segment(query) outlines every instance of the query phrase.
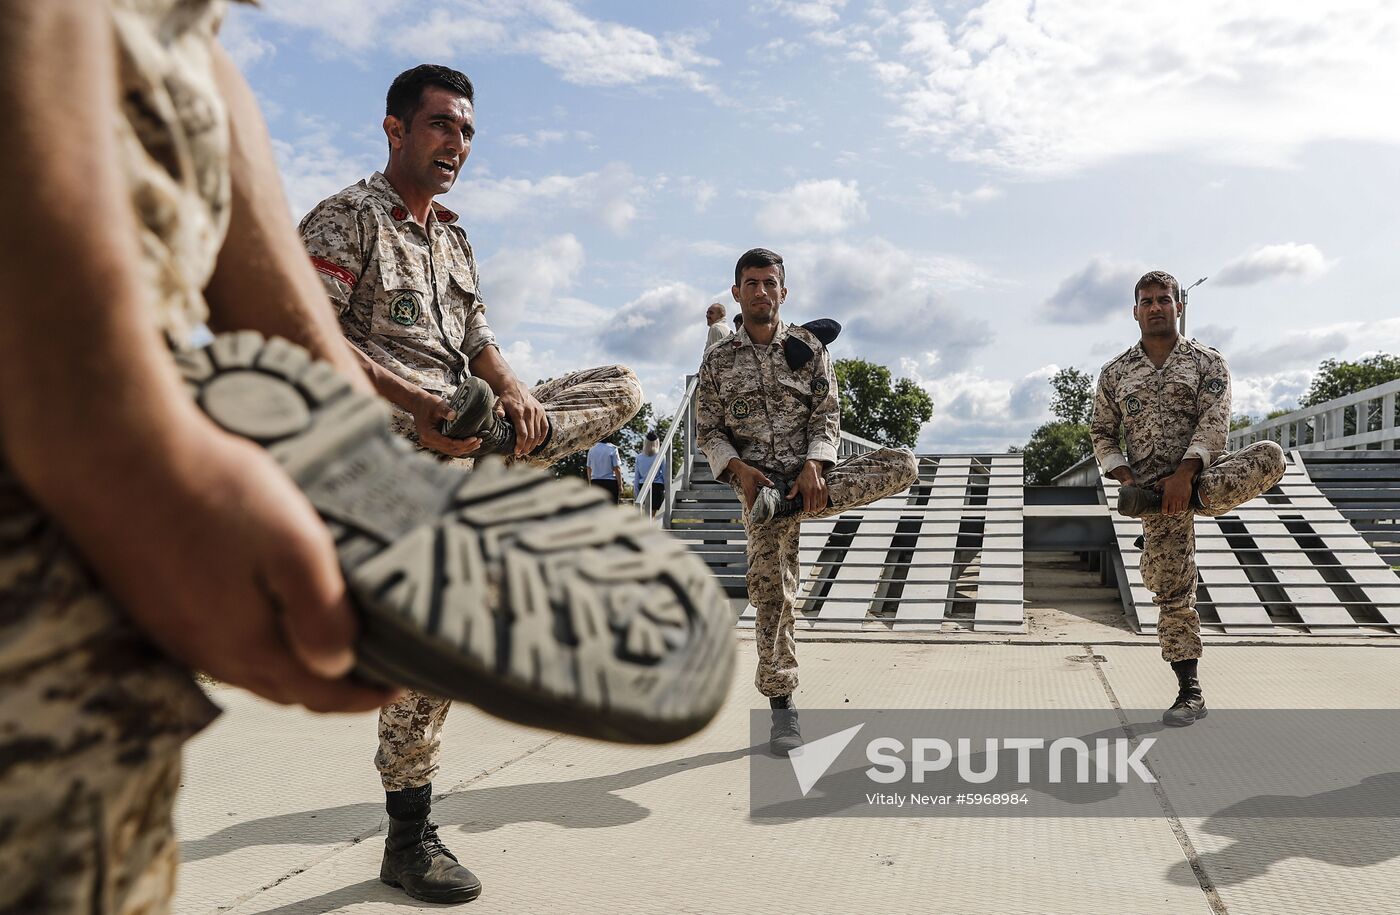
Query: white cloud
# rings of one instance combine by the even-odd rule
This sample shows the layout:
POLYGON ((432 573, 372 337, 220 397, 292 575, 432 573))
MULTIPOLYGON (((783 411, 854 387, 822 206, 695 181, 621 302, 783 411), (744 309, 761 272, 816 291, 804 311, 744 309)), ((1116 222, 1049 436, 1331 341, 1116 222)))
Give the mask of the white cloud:
POLYGON ((635 27, 588 17, 566 0, 442 0, 423 16, 420 5, 401 0, 340 0, 334 16, 327 16, 323 5, 283 0, 269 0, 268 13, 275 20, 319 32, 324 48, 355 54, 382 44, 417 57, 452 59, 468 48, 472 54, 514 54, 531 56, 557 71, 566 82, 589 86, 635 86, 669 83, 712 95, 716 92, 703 76, 703 70, 719 62, 696 51, 704 36, 697 33, 656 36, 635 27))
POLYGON ((294 220, 298 221, 320 201, 366 177, 383 164, 383 151, 366 143, 360 146, 352 145, 317 119, 308 119, 300 136, 292 141, 272 140, 272 145, 294 220))
POLYGON ((544 129, 528 134, 509 134, 501 138, 501 143, 506 146, 518 148, 539 148, 564 141, 569 135, 566 131, 544 129))
POLYGON ((1238 328, 1215 325, 1203 325, 1197 328, 1189 325, 1190 316, 1188 314, 1188 324, 1187 335, 1218 350, 1227 351, 1236 334, 1238 328))
POLYGON ((602 319, 601 310, 577 300, 561 300, 560 295, 574 285, 585 263, 584 247, 573 234, 564 234, 548 239, 535 247, 502 249, 480 264, 482 293, 488 308, 488 319, 495 331, 509 331, 523 322, 546 323, 555 326, 590 326, 602 319))
POLYGON ((276 48, 274 44, 257 34, 248 19, 249 12, 239 9, 230 11, 219 32, 219 41, 241 71, 245 71, 265 59, 269 59, 275 54, 276 48))
POLYGON ((1314 278, 1329 270, 1333 262, 1329 261, 1315 245, 1286 243, 1259 247, 1232 260, 1215 273, 1212 279, 1217 285, 1249 285, 1280 277, 1314 278))
POLYGON ((1335 330, 1330 332, 1320 333, 1316 331, 1289 334, 1281 341, 1269 345, 1250 348, 1225 355, 1233 371, 1244 373, 1261 372, 1299 365, 1315 365, 1320 359, 1340 353, 1349 343, 1348 334, 1335 330))
POLYGON ((1362 0, 1315 3, 1260 4, 1254 0, 1186 0, 1171 4, 1145 4, 1131 0, 1092 3, 986 0, 956 20, 928 0, 920 0, 899 16, 902 46, 881 58, 910 68, 906 76, 886 65, 877 74, 894 85, 900 112, 894 122, 911 141, 939 148, 952 158, 988 164, 1017 174, 1042 176, 1069 173, 1124 155, 1182 153, 1225 162, 1272 166, 1290 163, 1303 145, 1317 140, 1353 139, 1400 143, 1400 120, 1376 115, 1393 107, 1393 86, 1400 83, 1400 58, 1393 51, 1400 34, 1400 5, 1362 0))
POLYGON ((923 196, 915 197, 904 196, 900 198, 921 207, 927 207, 961 216, 973 205, 983 204, 1004 197, 1004 192, 1001 188, 988 184, 984 184, 970 191, 959 190, 947 193, 931 185, 925 185, 921 188, 923 196))
POLYGON ((1040 307, 1047 321, 1059 324, 1096 324, 1115 311, 1130 312, 1133 302, 1133 286, 1145 271, 1140 265, 1125 265, 1116 263, 1097 255, 1081 270, 1062 281, 1055 291, 1040 307))
POLYGON ((1261 419, 1273 411, 1283 409, 1293 409, 1310 385, 1313 371, 1305 368, 1254 376, 1232 377, 1232 414, 1236 416, 1245 415, 1261 419))
POLYGON ((464 213, 471 213, 473 221, 499 222, 511 219, 526 211, 537 216, 552 206, 582 210, 593 214, 616 234, 623 234, 637 215, 636 199, 643 190, 638 180, 626 164, 612 163, 597 171, 575 176, 553 175, 537 179, 475 177, 459 182, 445 199, 446 205, 464 213))
POLYGON ((906 361, 901 367, 905 374, 915 378, 934 400, 934 419, 923 428, 917 450, 939 452, 1003 452, 1011 445, 1024 445, 1034 428, 1049 418, 1048 406, 1050 397, 1049 378, 1060 368, 1053 364, 1041 367, 1017 379, 991 379, 976 371, 965 371, 934 379, 920 379, 917 365, 906 361))
POLYGON ((785 15, 802 25, 815 27, 832 25, 840 20, 840 12, 846 4, 846 0, 772 0, 768 8, 785 15))
POLYGON ((984 320, 966 314, 948 299, 949 293, 988 282, 977 266, 955 258, 906 250, 878 238, 858 244, 842 241, 800 243, 784 249, 789 297, 784 307, 785 320, 800 322, 819 317, 833 317, 845 326, 833 352, 839 357, 850 355, 892 365, 912 355, 931 377, 957 371, 970 362, 977 350, 993 340, 991 328, 984 320))
POLYGON ((679 360, 689 371, 697 367, 704 348, 704 310, 711 300, 699 290, 683 282, 670 282, 651 289, 613 313, 604 325, 598 337, 604 351, 619 358, 650 365, 675 363, 684 353, 693 353, 693 364, 687 363, 683 357, 679 360))
POLYGON ((801 182, 785 191, 755 194, 765 204, 755 216, 755 225, 762 232, 787 237, 837 233, 866 220, 867 210, 855 181, 844 182, 834 179, 801 182))

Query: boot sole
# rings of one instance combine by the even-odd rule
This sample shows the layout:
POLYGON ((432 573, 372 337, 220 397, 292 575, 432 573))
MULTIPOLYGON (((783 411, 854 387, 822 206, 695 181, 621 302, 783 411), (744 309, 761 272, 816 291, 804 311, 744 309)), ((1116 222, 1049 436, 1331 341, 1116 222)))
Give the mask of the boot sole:
POLYGON ((1182 719, 1170 716, 1169 714, 1164 714, 1162 718, 1163 724, 1170 727, 1186 727, 1208 716, 1208 709, 1202 708, 1200 712, 1187 719, 1182 719))
POLYGON ((445 436, 453 438, 465 438, 486 427, 492 418, 492 407, 494 403, 494 394, 486 383, 474 377, 466 380, 454 393, 449 405, 457 414, 456 419, 450 422, 444 422, 442 432, 445 436))
POLYGON ((722 704, 731 679, 733 614, 706 566, 680 543, 634 514, 613 506, 595 487, 490 457, 468 475, 417 452, 390 431, 387 406, 375 397, 355 392, 334 369, 288 341, 242 332, 222 336, 206 348, 176 357, 200 407, 221 427, 267 447, 329 525, 360 624, 357 672, 366 679, 465 702, 512 721, 580 735, 632 743, 664 743, 685 737, 707 724, 722 704))
POLYGON ((410 897, 416 900, 434 903, 463 903, 472 901, 480 896, 483 886, 479 883, 474 887, 450 893, 438 894, 431 894, 412 891, 406 888, 397 879, 380 874, 380 881, 389 886, 400 890, 410 897))

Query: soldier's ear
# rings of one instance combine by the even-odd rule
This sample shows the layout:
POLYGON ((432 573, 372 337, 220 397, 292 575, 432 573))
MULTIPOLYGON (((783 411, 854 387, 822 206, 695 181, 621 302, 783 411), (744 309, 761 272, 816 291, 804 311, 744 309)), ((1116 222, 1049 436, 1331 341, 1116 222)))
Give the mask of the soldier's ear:
POLYGON ((735 302, 737 303, 740 301, 739 296, 739 288, 736 284, 731 287, 731 294, 735 302))
POLYGON ((403 142, 403 122, 398 118, 392 115, 386 115, 382 123, 383 130, 392 148, 396 149, 400 148, 403 142))

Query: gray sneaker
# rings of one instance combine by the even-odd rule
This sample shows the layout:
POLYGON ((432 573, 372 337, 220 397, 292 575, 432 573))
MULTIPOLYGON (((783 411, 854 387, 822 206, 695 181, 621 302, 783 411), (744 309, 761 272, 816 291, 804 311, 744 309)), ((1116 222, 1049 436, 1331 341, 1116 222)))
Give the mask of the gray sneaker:
POLYGON ((762 523, 772 520, 783 507, 783 497, 775 487, 762 486, 758 489, 754 502, 750 509, 751 520, 756 523, 762 523))
POLYGON ((206 349, 177 355, 185 381, 206 413, 221 427, 267 447, 330 527, 361 626, 357 647, 358 671, 364 678, 470 703, 509 720, 582 735, 635 743, 659 743, 686 737, 708 722, 724 700, 733 669, 732 612, 703 561, 635 514, 610 505, 601 490, 533 468, 486 459, 470 475, 420 454, 390 431, 386 404, 356 391, 330 366, 284 340, 242 332, 220 336, 206 349))

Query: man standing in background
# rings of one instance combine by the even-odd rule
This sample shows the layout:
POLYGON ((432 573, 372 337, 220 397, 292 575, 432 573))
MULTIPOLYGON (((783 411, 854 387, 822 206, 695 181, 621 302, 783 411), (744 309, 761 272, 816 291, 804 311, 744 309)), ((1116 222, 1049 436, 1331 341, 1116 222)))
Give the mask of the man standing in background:
POLYGON ((725 319, 726 315, 726 308, 722 303, 716 302, 707 307, 706 318, 708 327, 706 349, 726 338, 732 333, 726 325, 725 319))
POLYGON ((606 441, 595 443, 589 450, 587 456, 587 476, 589 483, 606 490, 615 504, 620 502, 621 465, 619 452, 616 446, 606 441))

